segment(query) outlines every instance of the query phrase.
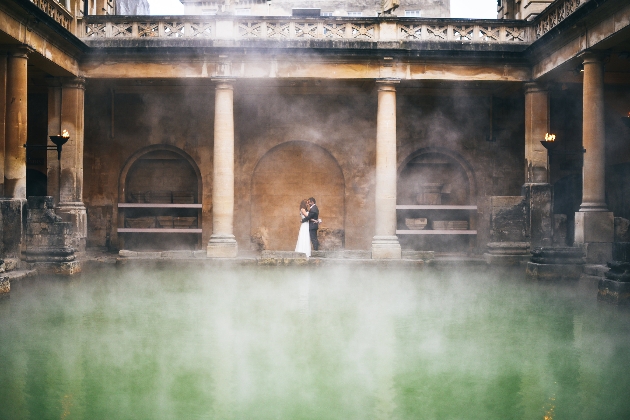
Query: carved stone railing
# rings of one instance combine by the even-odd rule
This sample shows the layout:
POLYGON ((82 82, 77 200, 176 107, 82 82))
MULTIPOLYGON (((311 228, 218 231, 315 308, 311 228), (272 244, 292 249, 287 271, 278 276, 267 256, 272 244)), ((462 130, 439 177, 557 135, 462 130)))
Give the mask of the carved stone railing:
POLYGON ((62 5, 58 2, 54 0, 30 0, 37 6, 53 19, 65 28, 66 30, 71 31, 72 22, 74 18, 72 14, 62 5))
POLYGON ((527 22, 479 20, 395 18, 346 18, 332 17, 310 18, 276 17, 213 17, 191 16, 164 17, 150 16, 89 16, 84 19, 84 29, 82 37, 87 40, 107 39, 213 39, 246 40, 260 39, 271 40, 340 40, 363 41, 412 41, 507 44, 527 44, 531 42, 531 26, 527 22))
POLYGON ((539 15, 535 21, 536 23, 535 34, 537 40, 544 35, 577 10, 581 6, 590 1, 591 0, 556 0, 539 15))

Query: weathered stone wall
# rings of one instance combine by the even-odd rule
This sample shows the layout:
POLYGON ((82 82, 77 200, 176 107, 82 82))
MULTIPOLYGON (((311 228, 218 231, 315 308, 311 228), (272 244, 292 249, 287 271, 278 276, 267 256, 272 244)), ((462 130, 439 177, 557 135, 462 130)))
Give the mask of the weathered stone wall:
MULTIPOLYGON (((264 240, 260 235, 267 235, 267 246, 292 251, 299 227, 298 207, 300 200, 312 195, 317 198, 331 248, 369 249, 374 232, 374 176, 377 97, 372 85, 343 83, 315 88, 308 86, 273 89, 250 82, 235 85, 235 148, 236 152, 234 233, 241 249, 256 248, 264 240)), ((120 173, 125 164, 134 154, 150 145, 166 144, 181 149, 192 158, 201 172, 203 245, 212 233, 212 175, 214 90, 209 86, 192 88, 170 87, 115 88, 113 127, 111 115, 111 92, 103 84, 89 83, 86 94, 85 199, 89 217, 88 245, 93 246, 120 246, 115 231, 120 222, 118 211, 120 173)), ((472 238, 471 246, 486 246, 489 229, 489 197, 495 195, 518 195, 523 181, 522 91, 493 98, 491 91, 452 86, 437 90, 399 88, 397 104, 398 138, 398 167, 401 172, 412 157, 423 149, 437 150, 456 157, 469 184, 463 204, 479 205, 478 215, 471 211, 470 227, 479 230, 478 239, 472 238)), ((429 241, 425 247, 430 248, 435 244, 429 241)), ((409 193, 400 191, 399 197, 409 193)))

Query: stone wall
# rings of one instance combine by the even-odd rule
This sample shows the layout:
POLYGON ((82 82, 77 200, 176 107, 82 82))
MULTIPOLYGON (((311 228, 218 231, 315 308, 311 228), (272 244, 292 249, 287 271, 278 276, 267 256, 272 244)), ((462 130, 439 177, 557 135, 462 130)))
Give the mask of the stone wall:
MULTIPOLYGON (((377 97, 373 85, 353 82, 316 86, 296 82, 293 86, 275 88, 252 82, 242 82, 235 85, 235 200, 234 233, 241 249, 258 248, 263 241, 270 248, 293 249, 299 226, 299 201, 312 195, 318 200, 324 227, 330 230, 330 247, 337 248, 341 242, 346 249, 369 250, 374 232, 374 177, 377 97)), ((116 203, 125 198, 120 196, 121 169, 142 149, 163 145, 176 147, 189 155, 201 172, 202 244, 206 244, 212 231, 212 175, 214 91, 210 85, 191 87, 162 86, 128 87, 89 82, 86 94, 85 199, 89 217, 88 245, 120 247, 116 229, 122 221, 116 203), (111 87, 115 90, 113 125, 111 115, 111 87)), ((492 91, 451 84, 438 89, 399 88, 397 97, 398 165, 400 171, 423 149, 439 150, 456 158, 470 183, 462 204, 478 205, 479 211, 471 213, 471 228, 476 227, 479 232, 477 240, 473 237, 469 245, 480 250, 486 244, 489 230, 488 197, 495 195, 517 195, 523 181, 523 97, 521 92, 493 96, 492 91)), ((407 187, 401 190, 399 196, 409 195, 407 187)), ((429 241, 425 247, 431 249, 436 243, 429 241)), ((418 248, 412 241, 407 247, 418 248)))

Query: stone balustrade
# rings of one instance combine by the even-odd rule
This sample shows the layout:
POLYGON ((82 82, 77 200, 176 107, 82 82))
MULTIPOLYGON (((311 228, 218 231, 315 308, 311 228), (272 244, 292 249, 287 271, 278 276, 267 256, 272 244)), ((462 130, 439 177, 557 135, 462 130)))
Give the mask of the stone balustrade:
POLYGON ((535 21, 535 34, 537 40, 544 35, 573 13, 580 7, 591 0, 557 0, 548 7, 539 15, 535 21))
POLYGON ((487 20, 405 18, 357 18, 335 17, 304 18, 290 17, 246 17, 224 16, 219 17, 185 16, 90 16, 84 19, 84 28, 82 38, 92 40, 104 38, 111 39, 177 39, 246 40, 264 39, 270 40, 339 40, 375 42, 382 41, 409 41, 465 43, 515 44, 529 44, 531 40, 532 26, 527 22, 487 20))
POLYGON ((31 0, 31 2, 37 6, 42 10, 49 16, 58 23, 63 26, 66 30, 71 31, 71 25, 74 19, 73 15, 61 4, 55 0, 31 0))

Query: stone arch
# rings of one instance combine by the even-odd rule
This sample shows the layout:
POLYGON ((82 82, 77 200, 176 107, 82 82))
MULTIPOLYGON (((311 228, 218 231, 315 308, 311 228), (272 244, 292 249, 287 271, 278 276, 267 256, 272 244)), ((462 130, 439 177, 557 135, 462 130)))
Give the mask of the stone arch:
POLYGON ((477 191, 474 173, 471 165, 458 153, 445 148, 433 147, 428 147, 417 150, 409 155, 401 164, 398 171, 398 177, 397 204, 417 204, 417 195, 421 193, 422 184, 442 184, 445 200, 444 204, 462 205, 475 203, 477 198, 477 191))
MULTIPOLYGON (((198 166, 192 157, 182 150, 174 146, 162 144, 148 146, 139 150, 129 157, 123 167, 120 174, 118 187, 119 197, 119 202, 125 202, 130 192, 128 189, 130 171, 132 175, 140 160, 153 156, 159 161, 160 153, 163 158, 169 158, 180 161, 178 166, 187 167, 182 163, 186 162, 191 175, 194 175, 196 185, 194 189, 196 193, 196 202, 201 202, 202 192, 202 180, 201 173, 198 166)), ((179 180, 168 180, 175 184, 179 180)))
POLYGON ((322 236, 333 235, 342 245, 345 221, 345 183, 342 170, 337 161, 326 149, 307 141, 290 141, 275 146, 262 156, 254 168, 251 185, 251 235, 264 249, 294 251, 299 227, 299 205, 301 200, 312 196, 316 198, 323 222, 320 231, 320 240, 323 248, 327 247, 326 240, 322 241, 322 236))

